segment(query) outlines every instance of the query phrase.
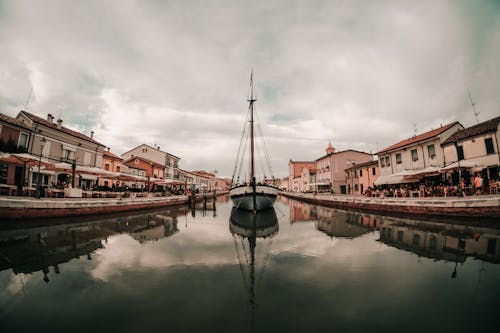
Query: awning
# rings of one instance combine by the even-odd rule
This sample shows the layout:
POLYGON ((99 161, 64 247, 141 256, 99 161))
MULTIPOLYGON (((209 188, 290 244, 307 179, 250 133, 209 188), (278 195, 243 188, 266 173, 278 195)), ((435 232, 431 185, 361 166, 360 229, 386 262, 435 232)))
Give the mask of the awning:
POLYGON ((461 161, 455 162, 448 165, 440 169, 441 172, 451 171, 457 169, 470 169, 483 166, 478 163, 475 162, 464 160, 461 161))
POLYGON ((97 180, 97 177, 98 176, 89 174, 81 173, 80 172, 79 176, 81 179, 90 180, 97 180))
POLYGON ((394 175, 381 176, 376 180, 374 184, 377 185, 388 185, 395 184, 412 183, 419 182, 421 177, 409 177, 407 174, 406 176, 402 175, 392 174, 394 175))
POLYGON ((327 182, 318 182, 316 183, 310 183, 309 186, 327 186, 331 184, 327 182))

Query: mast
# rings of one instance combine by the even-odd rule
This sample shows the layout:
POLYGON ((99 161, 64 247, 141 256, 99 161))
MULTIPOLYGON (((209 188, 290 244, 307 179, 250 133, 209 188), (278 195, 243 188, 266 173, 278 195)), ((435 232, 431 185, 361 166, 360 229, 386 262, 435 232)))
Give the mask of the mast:
POLYGON ((253 93, 253 69, 252 69, 250 81, 251 91, 249 100, 250 114, 250 134, 251 140, 250 159, 251 179, 253 199, 253 209, 254 215, 256 212, 257 205, 256 200, 256 183, 255 174, 254 151, 254 122, 253 105, 256 100, 253 93))
POLYGON ((251 181, 254 181, 255 173, 254 152, 254 122, 253 105, 256 100, 254 97, 253 92, 253 69, 252 69, 250 81, 250 85, 251 89, 250 98, 248 99, 250 111, 250 135, 251 139, 250 154, 250 167, 251 173, 250 175, 251 181))

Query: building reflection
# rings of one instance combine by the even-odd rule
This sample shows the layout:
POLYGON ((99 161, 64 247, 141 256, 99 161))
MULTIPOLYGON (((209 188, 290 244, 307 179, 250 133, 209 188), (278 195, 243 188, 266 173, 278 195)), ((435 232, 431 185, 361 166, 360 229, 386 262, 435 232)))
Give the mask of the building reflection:
POLYGON ((352 239, 375 230, 380 224, 380 219, 372 215, 348 211, 325 207, 311 205, 296 201, 290 200, 286 203, 290 206, 290 224, 305 222, 314 222, 317 229, 331 237, 352 239))
POLYGON ((380 228, 380 236, 379 241, 399 249, 412 252, 420 256, 437 260, 442 260, 463 263, 467 257, 471 257, 494 263, 500 263, 500 230, 491 228, 476 226, 469 226, 458 224, 443 223, 405 219, 385 218, 380 228))
MULTIPOLYGON (((290 223, 309 222, 315 222, 317 229, 332 237, 353 239, 374 230, 380 230, 378 241, 401 250, 412 252, 422 257, 459 263, 464 263, 467 257, 471 257, 494 263, 500 263, 500 229, 462 224, 419 220, 397 217, 384 216, 317 206, 283 198, 290 207, 290 223)), ((452 275, 456 276, 456 272, 452 275)))
POLYGON ((158 211, 147 213, 138 213, 129 215, 97 220, 86 219, 86 221, 66 223, 60 221, 55 225, 25 229, 9 230, 2 231, 0 241, 0 271, 11 269, 16 274, 29 274, 40 271, 44 274, 44 282, 50 282, 49 274, 51 271, 56 274, 61 273, 60 265, 69 261, 83 257, 92 260, 92 254, 97 250, 105 247, 108 237, 122 233, 127 233, 140 243, 156 241, 162 238, 169 237, 178 232, 177 223, 178 216, 187 214, 187 208, 158 211))

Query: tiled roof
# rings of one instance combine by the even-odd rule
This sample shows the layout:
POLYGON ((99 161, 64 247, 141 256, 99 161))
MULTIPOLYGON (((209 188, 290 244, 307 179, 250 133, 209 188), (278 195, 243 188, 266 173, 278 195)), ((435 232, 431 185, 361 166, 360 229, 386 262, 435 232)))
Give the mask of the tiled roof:
POLYGON ((0 113, 0 121, 2 121, 13 125, 19 127, 29 130, 31 130, 32 129, 21 121, 15 118, 13 118, 4 114, 0 113))
POLYGON ((356 150, 352 149, 346 149, 348 150, 339 151, 331 153, 329 153, 318 158, 314 161, 318 161, 326 157, 328 157, 332 155, 337 155, 343 153, 348 152, 350 151, 364 154, 368 155, 372 155, 372 154, 356 150))
POLYGON ((424 133, 417 136, 406 139, 401 141, 378 152, 377 154, 379 154, 393 150, 399 148, 420 142, 437 136, 444 132, 450 128, 457 124, 461 124, 458 122, 454 122, 438 128, 424 133))
POLYGON ((81 133, 72 130, 63 126, 60 127, 62 128, 58 128, 58 125, 45 119, 41 118, 30 113, 25 111, 22 111, 19 113, 24 115, 34 122, 51 128, 62 132, 70 135, 90 142, 96 144, 103 146, 105 146, 104 145, 85 135, 81 133))
POLYGON ((377 159, 372 161, 365 162, 363 163, 355 164, 352 166, 344 170, 351 170, 360 168, 365 167, 372 165, 377 165, 378 163, 377 159))
POLYGON ((477 136, 484 133, 493 132, 497 131, 500 120, 500 116, 481 123, 456 132, 441 144, 443 145, 447 145, 463 139, 477 136))
POLYGON ((158 163, 146 158, 139 156, 135 156, 133 157, 132 157, 123 162, 124 164, 131 162, 133 160, 138 159, 143 161, 147 163, 149 163, 155 166, 157 166, 164 167, 164 166, 158 163))
POLYGON ((123 160, 123 158, 112 153, 108 151, 104 151, 103 155, 106 157, 117 160, 123 160))

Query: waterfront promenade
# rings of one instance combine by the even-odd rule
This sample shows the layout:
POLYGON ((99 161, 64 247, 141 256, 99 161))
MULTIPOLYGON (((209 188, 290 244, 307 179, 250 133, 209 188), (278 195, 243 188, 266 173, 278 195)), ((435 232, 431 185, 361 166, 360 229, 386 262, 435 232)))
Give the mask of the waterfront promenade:
POLYGON ((395 214, 400 215, 440 217, 487 218, 500 218, 500 194, 463 197, 433 197, 425 198, 369 197, 341 195, 321 194, 306 194, 286 192, 280 192, 285 197, 323 206, 347 209, 356 209, 374 212, 395 214))
POLYGON ((77 216, 102 214, 122 212, 145 209, 152 209, 187 204, 190 198, 185 195, 176 195, 172 196, 124 198, 48 198, 37 199, 28 197, 0 197, 0 219, 26 219, 77 216))

